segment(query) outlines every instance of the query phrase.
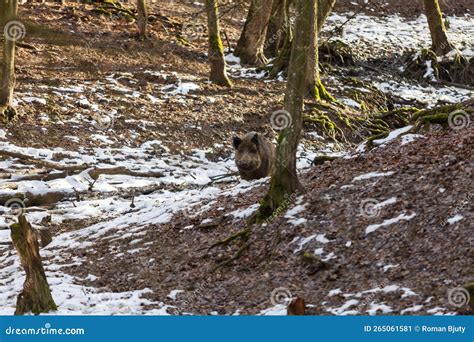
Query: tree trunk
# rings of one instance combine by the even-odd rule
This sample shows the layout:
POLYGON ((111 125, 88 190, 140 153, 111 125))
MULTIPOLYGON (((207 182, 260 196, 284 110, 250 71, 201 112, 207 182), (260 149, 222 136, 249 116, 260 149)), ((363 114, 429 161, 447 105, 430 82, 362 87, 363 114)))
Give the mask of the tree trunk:
POLYGON ((12 107, 13 93, 15 82, 15 75, 14 71, 15 59, 15 40, 20 36, 24 34, 24 28, 20 22, 16 23, 12 23, 17 18, 18 0, 0 0, 0 27, 3 33, 4 31, 3 53, 0 62, 0 113, 10 118, 16 113, 12 107))
POLYGON ((22 315, 29 312, 36 314, 57 310, 57 307, 52 297, 51 292, 46 277, 39 251, 39 247, 36 235, 24 215, 19 216, 19 223, 11 225, 11 236, 14 246, 18 253, 23 267, 26 273, 26 279, 24 285, 23 290, 18 297, 15 315, 22 315))
POLYGON ((206 0, 206 7, 208 22, 209 50, 208 51, 211 71, 210 72, 210 81, 216 84, 229 87, 233 86, 227 75, 223 44, 220 35, 220 31, 218 17, 218 0, 206 0))
POLYGON ((143 39, 147 39, 147 28, 148 12, 146 0, 137 0, 137 24, 139 32, 139 37, 143 39))
POLYGON ((287 15, 287 4, 290 2, 287 0, 274 0, 271 15, 268 26, 266 40, 264 46, 264 54, 270 57, 274 57, 278 56, 279 51, 283 44, 285 37, 286 30, 286 26, 289 25, 289 19, 287 15))
MULTIPOLYGON (((326 0, 316 0, 314 6, 309 15, 311 16, 311 31, 310 35, 311 41, 311 47, 309 51, 308 57, 307 70, 307 83, 308 95, 318 100, 322 100, 321 99, 333 102, 335 99, 327 92, 320 79, 319 67, 318 48, 318 32, 318 19, 320 18, 318 4, 326 0)), ((325 14, 327 18, 327 13, 325 13, 325 14)))
MULTIPOLYGON (((284 44, 276 59, 270 72, 270 77, 276 77, 281 71, 285 70, 288 66, 290 55, 292 39, 291 30, 291 23, 289 24, 284 44)), ((309 82, 308 87, 311 91, 310 93, 317 97, 332 101, 335 100, 329 95, 320 82, 316 82, 319 78, 319 69, 314 68, 319 61, 315 59, 315 55, 312 53, 310 62, 308 68, 313 68, 318 74, 314 74, 308 70, 308 75, 313 75, 314 79, 312 82, 309 82), (317 94, 313 85, 318 85, 318 93, 323 96, 316 96, 317 94)), ((322 6, 317 8, 317 16, 318 20, 317 23, 318 35, 327 18, 331 12, 335 4, 336 0, 318 0, 318 5, 322 6)), ((315 46, 318 46, 318 37, 314 37, 312 33, 312 38, 316 38, 315 46)), ((308 77, 308 81, 312 80, 308 77)), ((317 55, 317 49, 315 52, 317 55)))
POLYGON ((316 0, 297 0, 297 14, 296 25, 288 73, 288 78, 285 99, 285 110, 290 116, 289 125, 280 132, 278 139, 278 145, 276 151, 276 159, 274 167, 272 171, 269 190, 260 208, 258 218, 262 219, 269 216, 283 204, 287 200, 288 196, 303 192, 297 176, 296 161, 296 156, 297 148, 300 140, 302 125, 302 116, 304 96, 307 90, 306 83, 306 75, 308 60, 308 52, 311 47, 311 32, 313 29, 311 15, 316 5, 316 0))
POLYGON ((282 47, 276 59, 274 60, 272 68, 269 75, 272 79, 273 78, 277 77, 280 72, 285 71, 288 67, 288 65, 291 55, 293 39, 293 30, 294 18, 289 18, 289 7, 287 7, 287 14, 286 18, 287 20, 284 27, 281 28, 284 30, 284 42, 282 47))
POLYGON ((234 54, 240 58, 243 64, 261 66, 266 64, 267 60, 264 54, 264 47, 267 29, 272 10, 273 0, 252 0, 250 6, 244 28, 235 48, 234 54))
POLYGON ((425 10, 429 26, 431 36, 432 40, 432 49, 439 55, 443 55, 453 50, 454 46, 450 42, 446 34, 446 30, 438 0, 424 0, 425 10))
POLYGON ((326 21, 328 17, 335 5, 336 1, 337 0, 318 0, 318 8, 317 15, 318 13, 317 32, 321 32, 322 27, 326 21))

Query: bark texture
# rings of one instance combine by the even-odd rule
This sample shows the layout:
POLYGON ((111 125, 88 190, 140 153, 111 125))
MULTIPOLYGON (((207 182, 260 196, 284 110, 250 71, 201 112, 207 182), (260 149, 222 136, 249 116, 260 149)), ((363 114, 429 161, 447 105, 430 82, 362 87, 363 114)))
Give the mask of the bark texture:
POLYGON ((318 12, 317 10, 318 16, 318 21, 317 23, 318 33, 322 31, 321 30, 329 15, 332 11, 335 5, 336 1, 337 0, 318 0, 318 12))
POLYGON ((243 64, 261 66, 267 63, 267 60, 264 54, 264 47, 267 29, 272 11, 273 0, 252 0, 250 5, 249 10, 244 28, 235 48, 234 54, 240 58, 243 64))
POLYGON ((315 6, 315 0, 297 0, 297 11, 298 15, 296 21, 295 35, 292 48, 290 61, 285 99, 285 109, 290 116, 289 124, 283 129, 279 135, 276 153, 276 161, 272 173, 269 190, 263 201, 259 211, 259 217, 264 218, 269 216, 276 210, 292 195, 304 192, 297 176, 296 163, 296 152, 301 136, 303 103, 305 94, 307 90, 306 85, 306 75, 308 60, 308 53, 311 47, 311 34, 312 26, 311 13, 315 6))
POLYGON ((15 82, 15 75, 14 71, 15 59, 15 43, 16 35, 21 33, 22 27, 18 25, 13 26, 11 23, 17 19, 18 0, 0 0, 0 28, 4 36, 2 57, 0 61, 0 115, 5 115, 9 118, 14 115, 14 111, 12 107, 13 93, 15 82), (5 34, 5 27, 7 27, 7 34, 5 34))
POLYGON ((424 0, 425 11, 427 18, 430 32, 432 40, 432 49, 439 55, 443 55, 451 51, 454 47, 449 40, 447 36, 446 30, 438 0, 424 0))
POLYGON ((264 53, 266 56, 273 57, 277 56, 284 42, 286 30, 286 26, 289 25, 289 20, 287 11, 289 0, 274 0, 271 15, 268 26, 266 40, 264 46, 264 53))
POLYGON ((208 21, 208 25, 209 47, 208 51, 210 66, 210 81, 216 84, 228 87, 232 87, 232 84, 227 75, 226 68, 226 64, 224 54, 224 49, 220 35, 218 7, 218 0, 206 0, 206 8, 208 21))
POLYGON ((19 255, 23 267, 26 273, 26 279, 24 285, 23 290, 18 297, 16 308, 15 315, 22 315, 30 312, 37 314, 57 310, 57 307, 52 297, 51 292, 46 277, 39 251, 39 246, 36 235, 28 221, 22 214, 19 218, 19 223, 11 225, 11 236, 13 244, 19 255))
MULTIPOLYGON (((310 16, 311 24, 311 30, 310 34, 311 44, 309 51, 307 67, 307 83, 308 95, 315 98, 317 100, 335 101, 335 99, 327 92, 320 79, 318 51, 318 43, 319 41, 318 36, 319 30, 318 19, 320 18, 318 4, 329 0, 318 0, 313 3, 313 7, 308 15, 310 16)), ((329 14, 324 12, 323 17, 329 14)))
POLYGON ((137 24, 139 32, 139 37, 143 39, 147 39, 147 28, 148 12, 146 0, 137 0, 137 24))

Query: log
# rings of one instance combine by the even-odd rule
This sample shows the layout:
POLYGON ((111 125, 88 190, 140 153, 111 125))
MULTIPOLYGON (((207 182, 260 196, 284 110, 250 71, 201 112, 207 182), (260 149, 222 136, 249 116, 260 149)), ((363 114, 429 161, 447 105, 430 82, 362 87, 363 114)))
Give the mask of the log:
POLYGON ((52 297, 51 292, 45 273, 39 250, 39 246, 36 235, 33 230, 30 224, 22 214, 19 218, 19 222, 10 226, 13 244, 19 255, 21 263, 26 273, 26 279, 24 283, 23 290, 18 296, 15 315, 23 315, 30 312, 37 314, 44 313, 58 309, 52 297))

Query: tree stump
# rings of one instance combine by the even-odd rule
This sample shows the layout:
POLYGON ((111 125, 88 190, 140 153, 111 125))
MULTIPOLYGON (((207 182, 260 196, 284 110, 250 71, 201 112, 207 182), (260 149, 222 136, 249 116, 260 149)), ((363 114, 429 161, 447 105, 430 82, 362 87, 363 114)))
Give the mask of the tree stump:
POLYGON ((39 252, 39 246, 36 235, 31 226, 23 214, 19 218, 19 222, 10 226, 13 244, 17 251, 20 257, 21 263, 26 273, 26 279, 23 287, 23 291, 18 296, 15 315, 22 315, 29 312, 36 314, 57 310, 57 307, 52 297, 50 288, 47 281, 43 265, 39 252))

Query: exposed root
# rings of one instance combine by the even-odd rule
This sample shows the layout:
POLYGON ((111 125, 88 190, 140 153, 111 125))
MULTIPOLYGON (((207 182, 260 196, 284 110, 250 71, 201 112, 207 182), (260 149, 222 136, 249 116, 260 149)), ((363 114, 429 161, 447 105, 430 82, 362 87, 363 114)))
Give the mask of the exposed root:
POLYGON ((316 156, 312 162, 312 165, 321 165, 325 163, 325 162, 329 162, 333 161, 337 159, 339 159, 339 157, 324 155, 319 155, 321 156, 316 156))
POLYGON ((227 259, 220 263, 212 269, 212 272, 214 272, 219 269, 228 265, 239 258, 245 250, 246 250, 250 247, 251 243, 252 242, 248 242, 239 248, 239 249, 233 256, 227 259))
POLYGON ((334 40, 328 41, 322 43, 319 47, 319 60, 321 64, 337 65, 342 66, 350 66, 355 64, 355 60, 354 55, 350 46, 342 41, 338 39, 334 40))
POLYGON ((239 238, 245 239, 249 239, 248 238, 250 234, 251 233, 250 228, 246 228, 226 238, 215 243, 208 248, 208 252, 214 248, 222 245, 226 245, 235 240, 239 238))
POLYGON ((440 81, 444 81, 468 85, 474 85, 474 58, 468 59, 466 58, 456 51, 454 55, 449 54, 445 56, 438 57, 436 53, 430 49, 424 49, 415 55, 409 54, 405 56, 406 67, 402 75, 409 78, 413 78, 422 81, 427 81, 431 82, 440 81))

